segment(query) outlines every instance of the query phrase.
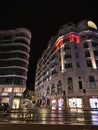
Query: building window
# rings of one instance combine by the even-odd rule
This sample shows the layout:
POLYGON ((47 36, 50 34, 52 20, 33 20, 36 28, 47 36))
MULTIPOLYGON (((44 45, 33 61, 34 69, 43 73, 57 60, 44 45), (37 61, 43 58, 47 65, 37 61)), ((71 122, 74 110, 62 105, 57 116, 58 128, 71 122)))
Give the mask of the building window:
POLYGON ((58 83, 61 84, 62 84, 61 80, 59 80, 58 83))
POLYGON ((84 48, 88 48, 88 45, 86 41, 84 44, 84 48))
POLYGON ((98 56, 98 50, 94 50, 94 55, 97 56, 98 56))
POLYGON ((77 52, 75 54, 76 59, 77 58, 79 58, 79 56, 77 52))
POLYGON ((89 51, 85 51, 85 57, 90 57, 90 55, 89 51))
POLYGON ((66 50, 70 50, 72 48, 70 46, 66 44, 64 48, 64 52, 66 50))
POLYGON ((51 89, 51 94, 55 94, 55 86, 56 85, 52 84, 51 89))
POLYGON ((66 63, 65 66, 65 68, 72 68, 72 63, 66 63))
POLYGON ((87 67, 92 67, 92 65, 91 60, 87 60, 86 63, 87 61, 87 67))
POLYGON ((95 47, 97 47, 98 45, 98 43, 96 42, 92 42, 92 46, 95 47))
POLYGON ((96 64, 98 68, 98 60, 96 58, 96 64))
POLYGON ((52 75, 55 75, 57 73, 56 69, 52 69, 52 73, 51 71, 52 75))
POLYGON ((57 91, 59 94, 62 93, 62 84, 61 80, 59 80, 57 86, 57 91))
POLYGON ((47 91, 47 95, 50 94, 50 89, 48 85, 47 91))
POLYGON ((72 58, 71 54, 70 53, 66 53, 65 58, 65 59, 72 58))
POLYGON ((76 62, 77 68, 81 67, 80 66, 80 63, 78 62, 76 62))
POLYGON ((23 88, 17 88, 19 87, 15 88, 14 87, 14 92, 23 92, 24 91, 23 88))
POLYGON ((44 85, 42 85, 42 90, 44 87, 44 85))
POLYGON ((80 89, 84 88, 82 86, 82 81, 78 81, 79 85, 79 89, 80 89))
POLYGON ((12 87, 8 88, 10 87, 6 88, 5 87, 3 92, 12 92, 12 87))
POLYGON ((73 90, 73 80, 70 76, 67 80, 68 86, 68 90, 73 90))
POLYGON ((3 36, 3 40, 9 40, 10 41, 12 36, 9 34, 7 34, 3 36))
POLYGON ((90 86, 91 89, 95 89, 96 88, 96 84, 94 76, 89 76, 89 80, 90 86))

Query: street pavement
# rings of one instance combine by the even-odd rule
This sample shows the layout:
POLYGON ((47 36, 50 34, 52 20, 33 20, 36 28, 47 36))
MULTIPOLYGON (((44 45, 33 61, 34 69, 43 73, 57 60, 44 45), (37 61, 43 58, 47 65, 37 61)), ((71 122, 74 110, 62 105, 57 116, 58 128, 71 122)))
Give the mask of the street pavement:
POLYGON ((56 111, 55 109, 54 111, 49 109, 41 108, 37 109, 35 109, 30 113, 26 111, 25 112, 17 111, 18 110, 12 111, 6 115, 2 116, 0 114, 0 130, 6 130, 8 125, 9 129, 10 127, 10 130, 13 129, 13 130, 16 128, 19 130, 23 128, 25 130, 27 128, 31 129, 31 128, 35 130, 35 129, 40 130, 42 129, 49 130, 47 129, 52 130, 62 130, 66 129, 71 130, 98 130, 98 111, 83 111, 67 112, 64 110, 56 111), (14 127, 15 125, 15 128, 14 127))

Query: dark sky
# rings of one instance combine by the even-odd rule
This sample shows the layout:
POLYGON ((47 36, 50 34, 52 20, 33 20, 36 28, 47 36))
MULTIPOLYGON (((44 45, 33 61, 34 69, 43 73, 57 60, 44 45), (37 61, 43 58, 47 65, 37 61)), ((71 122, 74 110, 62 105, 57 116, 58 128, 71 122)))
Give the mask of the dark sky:
POLYGON ((76 1, 70 0, 24 0, 0 0, 0 30, 7 29, 14 29, 20 27, 26 27, 31 30, 32 34, 31 47, 29 64, 28 71, 28 75, 27 86, 31 86, 34 85, 35 76, 35 72, 37 61, 41 55, 42 51, 46 48, 47 44, 51 37, 55 35, 61 26, 69 22, 75 23, 76 24, 80 21, 84 19, 89 19, 93 21, 97 26, 98 24, 98 9, 94 6, 97 5, 97 1, 96 3, 92 2, 95 0, 74 0, 76 1))

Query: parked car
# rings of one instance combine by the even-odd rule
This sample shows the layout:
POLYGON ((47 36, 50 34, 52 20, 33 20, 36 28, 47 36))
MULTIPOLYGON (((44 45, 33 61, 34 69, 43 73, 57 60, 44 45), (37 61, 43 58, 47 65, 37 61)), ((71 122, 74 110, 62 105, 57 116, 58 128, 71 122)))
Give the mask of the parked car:
POLYGON ((11 108, 10 110, 10 105, 7 103, 0 103, 0 111, 3 112, 10 112, 11 108))

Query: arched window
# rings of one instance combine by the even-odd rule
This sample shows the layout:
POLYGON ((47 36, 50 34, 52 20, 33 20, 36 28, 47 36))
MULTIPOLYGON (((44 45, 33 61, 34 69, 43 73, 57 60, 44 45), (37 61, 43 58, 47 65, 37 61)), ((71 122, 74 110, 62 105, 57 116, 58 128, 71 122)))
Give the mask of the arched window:
POLYGON ((62 81, 60 80, 58 80, 58 83, 61 87, 62 85, 62 81))
POLYGON ((64 48, 64 50, 70 50, 71 48, 67 43, 64 48))
POLYGON ((52 84, 51 89, 51 94, 55 94, 55 86, 56 85, 52 84))
POLYGON ((48 85, 47 90, 47 94, 50 94, 50 89, 48 85))
POLYGON ((67 52, 65 55, 65 59, 68 59, 72 57, 71 54, 72 53, 67 52))
POLYGON ((67 80, 68 86, 68 90, 73 90, 73 80, 70 76, 67 80))
POLYGON ((89 76, 89 80, 90 86, 91 89, 95 89, 96 88, 96 84, 94 76, 89 76))
POLYGON ((57 92, 60 93, 62 93, 62 81, 60 80, 58 80, 57 88, 57 92))

